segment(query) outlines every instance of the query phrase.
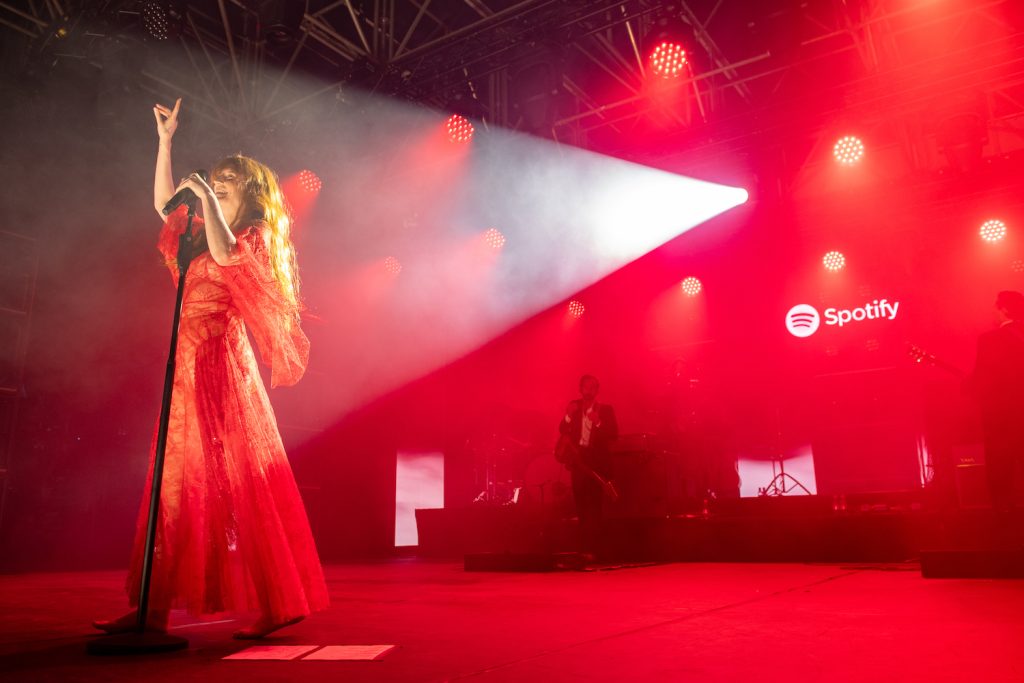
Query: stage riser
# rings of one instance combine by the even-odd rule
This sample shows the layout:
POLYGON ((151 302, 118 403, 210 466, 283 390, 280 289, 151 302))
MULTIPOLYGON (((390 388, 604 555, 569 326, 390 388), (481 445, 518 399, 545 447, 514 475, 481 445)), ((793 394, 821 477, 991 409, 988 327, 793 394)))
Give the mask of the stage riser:
MULTIPOLYGON (((831 515, 774 519, 768 518, 656 518, 607 521, 603 554, 610 559, 638 561, 835 562, 897 562, 916 557, 925 534, 923 515, 916 513, 899 514, 831 515)), ((419 555, 431 557, 457 557, 477 553, 551 553, 574 549, 575 527, 571 522, 544 523, 542 519, 518 517, 509 510, 498 512, 491 510, 478 515, 476 511, 420 511, 434 514, 418 514, 420 540, 419 555)))
POLYGON ((921 572, 923 577, 936 579, 951 578, 1002 579, 1024 579, 1024 550, 971 550, 927 551, 921 552, 921 572))
POLYGON ((920 517, 908 515, 886 515, 843 518, 831 517, 791 519, 683 520, 669 526, 671 537, 672 559, 678 561, 791 562, 899 562, 915 557, 918 549, 920 517))

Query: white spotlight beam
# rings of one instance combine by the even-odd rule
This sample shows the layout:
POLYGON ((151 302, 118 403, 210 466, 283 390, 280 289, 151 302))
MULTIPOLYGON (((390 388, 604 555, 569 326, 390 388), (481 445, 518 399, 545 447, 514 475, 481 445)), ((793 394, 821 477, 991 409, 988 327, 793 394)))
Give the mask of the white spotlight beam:
POLYGON ((747 201, 747 190, 694 179, 580 150, 557 147, 549 143, 512 134, 489 135, 473 164, 473 194, 477 209, 490 224, 502 226, 510 241, 491 306, 504 310, 514 324, 588 286, 700 224, 747 201), (511 306, 505 297, 514 291, 519 302, 511 306))
MULTIPOLYGON (((690 178, 508 132, 495 131, 474 140, 469 159, 461 158, 457 173, 410 169, 408 178, 388 185, 398 191, 382 193, 375 174, 355 168, 344 173, 349 179, 333 202, 324 188, 333 223, 350 228, 333 246, 332 272, 339 269, 346 254, 400 255, 404 268, 385 296, 355 318, 352 308, 339 302, 355 300, 332 293, 337 309, 323 304, 323 319, 338 322, 320 355, 335 395, 320 402, 320 408, 333 411, 331 419, 430 372, 474 350, 532 316, 560 302, 701 223, 746 201, 747 191, 690 178), (508 239, 500 253, 470 248, 488 226, 499 229, 508 239), (420 216, 413 228, 389 227, 402 211, 420 216)), ((386 130, 378 116, 377 134, 364 136, 360 144, 394 148, 394 131, 386 130)))

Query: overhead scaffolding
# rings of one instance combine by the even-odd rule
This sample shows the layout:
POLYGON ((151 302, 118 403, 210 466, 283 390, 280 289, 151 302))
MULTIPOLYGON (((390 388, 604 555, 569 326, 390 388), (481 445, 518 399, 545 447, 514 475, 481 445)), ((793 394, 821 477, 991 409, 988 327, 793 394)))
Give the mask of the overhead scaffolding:
MULTIPOLYGON (((155 60, 136 74, 141 86, 166 99, 186 93, 197 115, 230 129, 277 126, 294 121, 294 110, 313 100, 338 96, 339 87, 350 86, 482 119, 485 125, 516 129, 585 147, 628 149, 659 106, 644 89, 647 40, 665 26, 681 27, 689 61, 681 86, 688 94, 679 110, 669 112, 657 131, 660 142, 686 137, 688 150, 716 153, 754 147, 789 112, 800 111, 808 123, 783 134, 812 137, 828 132, 829 118, 858 118, 865 127, 881 128, 880 119, 886 117, 884 143, 899 145, 910 170, 928 169, 943 144, 941 123, 922 124, 922 114, 956 116, 957 102, 977 94, 983 124, 997 131, 1000 152, 1018 148, 1024 125, 1024 19, 1009 0, 936 4, 873 0, 743 3, 709 0, 473 0, 441 3, 430 0, 310 0, 280 41, 263 34, 264 13, 277 2, 220 1, 154 3, 174 12, 179 31, 165 43, 178 44, 187 61, 155 60), (529 92, 535 104, 546 96, 550 113, 542 127, 522 113, 522 65, 548 60, 555 82, 546 94, 529 92), (957 58, 957 72, 918 77, 939 63, 914 47, 934 40, 933 32, 952 28, 959 41, 942 46, 945 58, 957 58), (814 87, 795 92, 791 84, 819 77, 814 87), (315 76, 319 86, 292 76, 297 73, 315 76)), ((70 0, 5 0, 0 3, 0 29, 24 39, 27 52, 52 64, 64 59, 92 59, 98 41, 120 39, 134 28, 142 40, 138 17, 149 2, 134 0, 95 3, 70 0)))

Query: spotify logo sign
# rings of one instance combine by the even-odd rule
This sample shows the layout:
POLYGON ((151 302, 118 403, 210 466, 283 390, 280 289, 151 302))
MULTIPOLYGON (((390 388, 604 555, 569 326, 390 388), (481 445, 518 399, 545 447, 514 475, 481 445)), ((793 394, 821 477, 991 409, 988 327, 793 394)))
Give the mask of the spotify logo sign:
POLYGON ((861 322, 867 320, 885 320, 892 321, 897 317, 899 302, 890 302, 885 299, 870 301, 862 306, 850 309, 828 308, 824 310, 823 317, 813 306, 806 304, 799 304, 791 308, 786 315, 785 323, 788 331, 794 336, 801 338, 809 337, 819 329, 823 318, 826 326, 836 326, 841 328, 849 324, 861 322))
POLYGON ((786 316, 786 326, 788 331, 793 335, 797 337, 808 337, 814 334, 818 329, 820 325, 820 317, 818 312, 814 307, 807 304, 798 304, 790 309, 786 316))

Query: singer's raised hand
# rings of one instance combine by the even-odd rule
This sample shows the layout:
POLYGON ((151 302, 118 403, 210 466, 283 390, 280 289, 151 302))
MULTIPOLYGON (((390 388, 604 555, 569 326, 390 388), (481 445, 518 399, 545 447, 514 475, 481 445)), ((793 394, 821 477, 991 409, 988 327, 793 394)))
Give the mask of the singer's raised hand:
POLYGON ((172 145, 171 141, 178 125, 178 115, 182 98, 177 98, 173 110, 158 103, 154 105, 153 109, 159 141, 154 178, 154 207, 157 213, 163 218, 162 209, 175 193, 175 188, 172 171, 171 152, 172 145))
POLYGON ((158 103, 154 105, 153 110, 156 121, 157 131, 161 143, 169 143, 171 140, 178 126, 178 115, 181 103, 181 98, 178 98, 173 109, 167 107, 158 103))

